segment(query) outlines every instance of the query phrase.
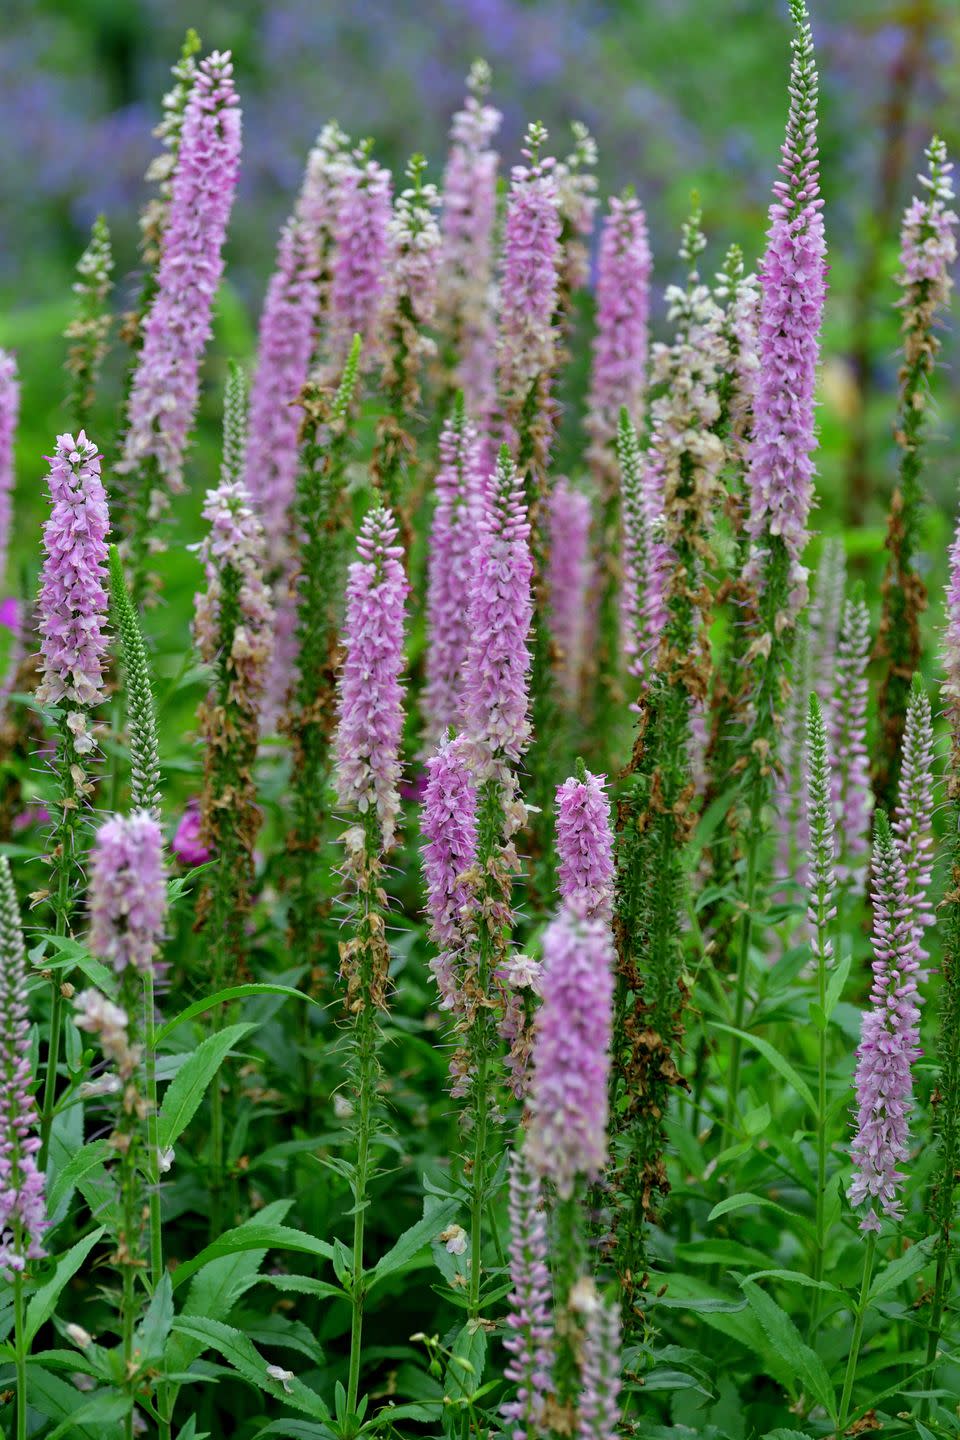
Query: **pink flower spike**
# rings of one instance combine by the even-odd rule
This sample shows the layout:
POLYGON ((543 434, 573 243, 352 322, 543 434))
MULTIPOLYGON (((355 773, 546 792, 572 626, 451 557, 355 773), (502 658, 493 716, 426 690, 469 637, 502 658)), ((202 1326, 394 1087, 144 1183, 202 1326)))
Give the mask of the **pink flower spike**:
POLYGON ((145 811, 126 816, 112 816, 96 832, 92 848, 89 899, 90 926, 89 941, 91 951, 121 973, 130 966, 142 974, 152 967, 163 938, 167 907, 166 880, 162 833, 155 819, 145 811))

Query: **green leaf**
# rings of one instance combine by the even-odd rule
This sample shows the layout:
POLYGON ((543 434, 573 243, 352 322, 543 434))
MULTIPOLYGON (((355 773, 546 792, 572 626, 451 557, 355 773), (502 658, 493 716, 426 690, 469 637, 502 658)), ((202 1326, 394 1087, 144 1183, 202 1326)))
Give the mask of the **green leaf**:
POLYGON ((181 1316, 174 1320, 174 1330, 200 1342, 204 1348, 213 1348, 243 1378, 260 1390, 287 1405, 320 1420, 329 1419, 329 1411, 322 1398, 294 1376, 281 1383, 267 1374, 267 1363, 246 1336, 240 1330, 210 1318, 181 1316))
POLYGON ((59 1208, 79 1182, 92 1171, 103 1165, 106 1160, 115 1153, 108 1140, 97 1140, 86 1144, 74 1154, 64 1167, 55 1174, 47 1195, 47 1208, 49 1216, 55 1216, 59 1208))
POLYGON ((783 1281, 842 1295, 844 1293, 841 1288, 829 1282, 815 1279, 803 1272, 786 1269, 762 1269, 754 1272, 745 1278, 750 1281, 766 1278, 778 1279, 783 1281))
POLYGON ((66 1418, 50 1432, 46 1440, 66 1440, 76 1434, 75 1426, 85 1423, 98 1428, 105 1424, 111 1424, 120 1420, 128 1414, 131 1404, 131 1397, 112 1389, 101 1389, 88 1396, 77 1405, 70 1416, 66 1418))
POLYGON ((140 1350, 139 1368, 155 1363, 162 1357, 167 1337, 170 1331, 174 1315, 172 1284, 170 1274, 165 1272, 155 1290, 143 1320, 136 1332, 136 1348, 140 1350))
POLYGON ((446 1375, 445 1393, 455 1401, 467 1400, 474 1396, 482 1381, 486 1356, 487 1342, 486 1333, 481 1326, 474 1328, 468 1323, 462 1327, 453 1345, 446 1375))
POLYGON ((94 1246, 105 1232, 101 1227, 79 1241, 64 1254, 57 1263, 53 1277, 38 1289, 31 1299, 27 1311, 25 1326, 25 1339, 28 1346, 41 1327, 53 1313, 60 1295, 68 1282, 79 1269, 94 1246))
POLYGON ((447 1225, 459 1209, 458 1201, 443 1202, 402 1234, 392 1248, 380 1259, 368 1278, 367 1287, 368 1291, 389 1275, 402 1268, 416 1256, 420 1250, 425 1249, 447 1225))
POLYGON ((756 1049, 795 1091, 812 1112, 817 1110, 812 1092, 807 1084, 778 1050, 768 1042, 760 1037, 719 1022, 711 1022, 712 1027, 738 1036, 756 1049))
POLYGON ((344 1290, 338 1285, 310 1277, 297 1274, 271 1274, 258 1277, 261 1283, 268 1284, 282 1292, 300 1293, 325 1298, 346 1299, 344 1290))
POLYGON ((825 1012, 827 1020, 830 1019, 840 1000, 851 969, 852 961, 852 952, 847 952, 836 965, 830 975, 827 988, 825 1012))
POLYGON ((774 1350, 788 1365, 802 1382, 806 1391, 822 1405, 830 1416, 835 1418, 836 1398, 827 1370, 820 1358, 803 1340, 792 1319, 770 1296, 752 1281, 745 1280, 740 1284, 751 1308, 774 1350))
POLYGON ((333 1246, 297 1229, 274 1223, 249 1223, 226 1232, 191 1259, 180 1264, 173 1273, 173 1289, 177 1289, 189 1278, 213 1260, 247 1251, 278 1249, 310 1254, 322 1259, 333 1260, 333 1246))
POLYGON ((752 1192, 744 1192, 737 1195, 731 1196, 714 1206, 707 1218, 709 1222, 729 1213, 754 1205, 763 1208, 770 1209, 789 1218, 791 1222, 812 1234, 812 1226, 801 1216, 796 1215, 777 1202, 752 1192))
POLYGON ((319 1006, 319 1002, 304 992, 288 986, 270 983, 250 983, 222 990, 213 995, 196 1001, 162 1026, 157 1032, 156 1041, 158 1045, 172 1033, 178 1026, 209 1011, 218 1005, 229 1001, 262 995, 279 995, 297 999, 319 1006))
POLYGON ((80 1397, 75 1387, 33 1361, 29 1361, 27 1368, 29 1404, 49 1419, 60 1422, 56 1432, 73 1440, 104 1440, 103 1425, 94 1418, 86 1421, 79 1413, 84 1406, 105 1393, 112 1400, 121 1400, 126 1408, 129 1402, 127 1396, 117 1395, 117 1391, 95 1392, 80 1403, 80 1397))
POLYGON ((257 1026, 250 1022, 231 1026, 204 1039, 178 1071, 165 1093, 158 1118, 160 1150, 164 1150, 173 1146, 196 1112, 209 1085, 233 1046, 257 1026))
POLYGON ((905 1282, 921 1271, 930 1261, 930 1254, 933 1243, 933 1237, 927 1237, 890 1262, 874 1280, 869 1293, 870 1304, 887 1291, 905 1282))

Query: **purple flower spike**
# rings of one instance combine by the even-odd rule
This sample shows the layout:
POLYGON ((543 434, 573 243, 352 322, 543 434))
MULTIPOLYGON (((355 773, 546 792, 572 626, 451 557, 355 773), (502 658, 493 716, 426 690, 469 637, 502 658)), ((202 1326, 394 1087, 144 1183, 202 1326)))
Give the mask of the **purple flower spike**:
POLYGON ((946 622, 943 639, 943 659, 945 674, 944 693, 948 701, 952 728, 955 742, 960 743, 960 520, 958 520, 954 538, 949 551, 949 572, 945 598, 946 622))
POLYGON ((194 797, 188 802, 171 842, 171 849, 181 864, 192 868, 203 864, 210 860, 211 853, 208 847, 201 842, 201 814, 199 797, 194 797))
POLYGON ((298 438, 302 412, 296 403, 306 382, 311 358, 318 293, 313 239, 306 227, 292 220, 285 225, 278 246, 276 267, 268 288, 261 319, 256 368, 250 393, 249 429, 246 448, 244 480, 265 528, 270 569, 283 563, 288 549, 289 522, 288 514, 294 491, 299 451, 298 438))
POLYGON ((524 154, 530 164, 513 168, 505 223, 501 293, 500 386, 511 416, 517 418, 537 377, 550 376, 556 361, 557 332, 554 320, 558 304, 561 220, 554 159, 538 160, 537 148, 547 137, 542 127, 532 127, 524 154))
POLYGON ((166 882, 162 834, 156 821, 145 811, 128 816, 113 816, 97 830, 92 849, 89 900, 90 925, 89 938, 90 950, 121 973, 130 966, 142 974, 151 968, 163 938, 167 904, 166 882))
MULTIPOLYGON (((200 364, 211 333, 213 301, 225 266, 222 252, 238 177, 241 145, 241 117, 230 54, 215 52, 199 64, 185 114, 154 301, 143 325, 143 347, 131 390, 123 460, 118 470, 134 473, 148 458, 155 461, 159 480, 170 493, 182 492, 184 458, 199 399, 200 364)), ((153 499, 152 512, 165 508, 166 500, 162 490, 153 499)))
MULTIPOLYGON (((934 742, 930 702, 921 685, 916 680, 908 703, 903 740, 898 798, 892 826, 906 873, 908 898, 912 910, 915 940, 920 947, 926 930, 935 923, 935 914, 930 895, 935 849, 933 830, 933 817, 935 806, 933 776, 934 742)), ((917 952, 924 961, 928 954, 921 948, 917 952)))
POLYGON ((237 581, 236 601, 238 612, 230 659, 236 690, 247 710, 255 711, 262 701, 271 657, 275 614, 264 578, 264 535, 259 519, 254 513, 248 492, 242 483, 226 481, 208 492, 202 514, 210 529, 206 539, 197 547, 204 564, 207 588, 195 596, 194 636, 203 659, 212 666, 217 662, 223 639, 221 631, 221 607, 228 588, 227 577, 230 571, 237 581))
POLYGON ((395 543, 398 531, 390 510, 377 508, 366 514, 356 546, 358 557, 349 568, 343 637, 344 659, 338 686, 338 726, 336 738, 337 784, 340 804, 364 816, 373 807, 379 822, 383 852, 393 847, 400 808, 398 785, 401 769, 399 754, 403 723, 403 689, 402 684, 405 602, 408 586, 402 562, 402 547, 395 543))
POLYGON ((789 119, 780 167, 783 178, 775 184, 767 247, 761 270, 760 367, 754 403, 755 424, 749 478, 750 504, 747 529, 761 550, 768 546, 770 537, 780 537, 788 553, 790 593, 786 603, 788 619, 793 620, 806 601, 806 573, 801 559, 808 537, 808 519, 813 497, 814 464, 811 457, 816 445, 814 395, 826 282, 825 243, 819 183, 817 136, 818 77, 804 0, 790 0, 797 31, 792 43, 789 119))
POLYGON ((533 613, 531 583, 533 571, 522 481, 504 446, 488 493, 486 509, 480 519, 470 592, 469 626, 471 635, 465 677, 467 729, 471 739, 479 744, 487 761, 518 761, 530 741, 528 681, 531 663, 528 639, 533 613))
POLYGON ((563 906, 543 935, 543 999, 535 1034, 532 1079, 528 1102, 530 1120, 526 1151, 531 1168, 540 1176, 552 1180, 561 1198, 570 1198, 578 1178, 598 1179, 607 1159, 608 1090, 612 1020, 614 954, 609 926, 599 919, 586 919, 582 900, 563 906))
POLYGON ((0 349, 0 580, 5 572, 11 527, 14 484, 13 448, 19 415, 20 399, 20 389, 15 358, 8 352, 0 349))
POLYGON ((535 1440, 544 1433, 543 1424, 545 1403, 552 1386, 553 1333, 550 1274, 547 1262, 547 1229, 539 1179, 528 1172, 520 1155, 515 1151, 510 1160, 509 1193, 511 1291, 504 1344, 511 1356, 504 1373, 517 1386, 516 1399, 502 1406, 502 1413, 512 1425, 509 1432, 512 1440, 535 1440))
POLYGON ((570 1298, 582 1315, 584 1332, 581 1356, 581 1389, 578 1403, 576 1440, 619 1440, 621 1419, 619 1397, 621 1386, 620 1314, 617 1305, 606 1303, 597 1293, 592 1281, 584 1278, 574 1288, 570 1298))
POLYGON ((7 858, 0 856, 0 1271, 8 1277, 24 1269, 26 1260, 43 1256, 41 1240, 46 1224, 43 1174, 38 1170, 36 1156, 40 1146, 36 1109, 31 1090, 30 1049, 26 978, 26 963, 17 901, 7 858))
POLYGON ((592 440, 591 456, 602 470, 616 470, 613 449, 617 434, 621 406, 626 408, 634 423, 639 423, 642 412, 647 375, 649 298, 651 259, 645 215, 637 198, 630 196, 611 198, 600 241, 596 290, 596 334, 593 345, 593 372, 586 428, 592 440))
POLYGON ((480 454, 480 442, 475 428, 466 417, 461 406, 445 423, 440 439, 440 465, 436 479, 436 504, 431 525, 428 566, 426 683, 423 699, 425 739, 432 746, 450 726, 459 727, 463 721, 464 697, 464 666, 470 642, 469 603, 472 560, 485 487, 480 454))
POLYGON ((585 904, 588 918, 611 922, 613 902, 613 843, 605 778, 584 770, 581 778, 571 776, 557 789, 557 845, 559 860, 558 876, 561 900, 572 901, 579 897, 585 904))
POLYGON ((460 1005, 455 967, 456 955, 465 943, 465 912, 473 896, 472 886, 463 878, 475 863, 477 853, 476 792, 463 739, 442 740, 438 750, 427 762, 428 777, 422 812, 422 831, 427 842, 423 849, 423 865, 427 888, 431 938, 441 951, 431 965, 441 993, 441 1008, 459 1010, 460 1005))
MULTIPOLYGON (((53 508, 44 526, 44 560, 39 603, 43 675, 36 695, 41 704, 57 704, 65 700, 87 709, 103 702, 103 668, 108 642, 103 629, 109 607, 106 592, 109 520, 97 446, 81 431, 76 438, 68 434, 58 436, 55 456, 50 457, 49 489, 53 508)), ((90 753, 94 742, 82 729, 74 732, 74 748, 78 754, 90 753)))
POLYGON ((557 658, 557 674, 564 701, 571 708, 575 708, 580 698, 580 684, 585 656, 592 575, 590 548, 591 508, 588 496, 576 489, 565 479, 559 478, 550 494, 548 522, 549 540, 549 558, 547 570, 547 587, 549 599, 549 621, 557 658))
POLYGON ((362 336, 361 363, 366 370, 380 352, 377 331, 386 292, 390 250, 390 226, 392 210, 392 180, 389 172, 369 157, 363 147, 355 152, 352 162, 345 163, 339 176, 337 217, 334 229, 335 251, 330 296, 330 363, 339 375, 356 333, 362 336))
POLYGON ((847 1194, 854 1207, 868 1201, 871 1207, 860 1225, 863 1230, 880 1230, 880 1219, 873 1205, 878 1203, 882 1213, 897 1220, 903 1216, 898 1191, 904 1175, 898 1168, 909 1153, 909 1118, 913 1095, 912 1064, 920 1055, 919 1038, 920 998, 917 988, 920 960, 907 893, 907 876, 884 815, 878 816, 873 863, 873 980, 870 1009, 864 1012, 856 1065, 857 1130, 850 1148, 855 1172, 847 1194))

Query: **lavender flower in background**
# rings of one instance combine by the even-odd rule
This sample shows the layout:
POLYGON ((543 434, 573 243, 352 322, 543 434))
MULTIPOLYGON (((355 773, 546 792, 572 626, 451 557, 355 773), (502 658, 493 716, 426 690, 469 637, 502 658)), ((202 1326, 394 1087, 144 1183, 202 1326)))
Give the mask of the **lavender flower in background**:
POLYGON ((323 127, 309 155, 295 209, 295 218, 303 226, 311 241, 313 267, 316 271, 316 304, 317 328, 314 339, 316 349, 321 339, 321 327, 326 318, 328 308, 340 179, 345 167, 349 165, 349 138, 333 119, 323 127))
POLYGON ((606 791, 606 777, 594 775, 581 766, 578 775, 569 778, 558 787, 556 795, 556 814, 559 892, 563 902, 582 901, 587 918, 601 920, 609 924, 612 917, 614 890, 613 837, 610 822, 610 804, 606 791))
POLYGON ((951 727, 954 743, 960 743, 960 519, 958 519, 953 540, 949 552, 949 572, 945 596, 946 621, 942 643, 943 663, 945 678, 943 689, 949 705, 951 727))
POLYGON ((0 1270, 7 1279, 25 1269, 26 1260, 43 1257, 42 1237, 47 1224, 44 1194, 45 1181, 36 1161, 41 1142, 36 1132, 38 1119, 32 1091, 26 971, 26 962, 18 906, 8 861, 4 855, 0 859, 0 1270))
POLYGON ((504 1346, 511 1356, 504 1373, 517 1387, 515 1397, 502 1405, 502 1413, 510 1425, 511 1440, 534 1440, 543 1433, 545 1402, 550 1391, 553 1353, 553 1330, 546 1218, 539 1179, 526 1167, 522 1155, 515 1151, 510 1160, 509 1183, 510 1257, 511 1288, 504 1346))
POLYGON ((606 1302, 598 1295, 593 1281, 585 1277, 571 1292, 571 1305, 580 1315, 584 1331, 581 1348, 581 1387, 577 1410, 576 1440, 618 1440, 621 1418, 619 1396, 621 1388, 620 1311, 616 1304, 606 1302))
POLYGON ((211 857, 208 847, 201 842, 201 822, 200 797, 192 797, 188 802, 179 821, 171 842, 171 849, 181 863, 190 868, 205 864, 211 857))
POLYGON ((585 428, 592 442, 588 455, 602 480, 615 477, 617 472, 615 450, 621 408, 625 408, 634 424, 641 422, 646 384, 651 258, 645 214, 637 198, 626 192, 621 198, 611 198, 600 241, 596 286, 596 332, 593 344, 593 368, 585 428))
POLYGON ((833 700, 838 640, 843 609, 846 580, 846 559, 843 541, 840 537, 831 536, 824 539, 809 612, 810 656, 814 686, 826 711, 833 700))
POLYGON ((920 961, 907 893, 907 876, 885 816, 879 812, 876 825, 873 864, 873 981, 870 1008, 863 1015, 855 1078, 857 1102, 857 1129, 850 1148, 855 1171, 847 1194, 853 1206, 870 1203, 860 1229, 879 1231, 882 1225, 877 1210, 894 1219, 902 1218, 902 1204, 898 1192, 905 1176, 897 1167, 909 1157, 909 1121, 913 1092, 912 1064, 920 1056, 919 1038, 920 998, 917 988, 920 961))
POLYGON ((468 761, 468 748, 461 739, 445 738, 427 764, 428 777, 423 804, 421 824, 426 843, 423 849, 423 870, 427 888, 430 935, 439 952, 429 963, 441 996, 441 1008, 458 1012, 464 1009, 457 968, 458 954, 467 942, 469 906, 474 892, 467 875, 477 860, 477 796, 468 761))
POLYGON ((574 138, 574 149, 556 168, 559 204, 563 225, 562 233, 563 255, 561 271, 561 302, 563 308, 568 308, 573 293, 586 287, 589 279, 589 242, 592 235, 597 202, 597 181, 595 173, 598 156, 595 140, 583 122, 575 119, 571 126, 574 138))
POLYGON ((569 710, 576 710, 580 696, 580 684, 585 661, 592 572, 590 549, 590 528, 591 510, 589 498, 561 476, 555 483, 548 500, 548 530, 549 540, 547 576, 548 614, 553 646, 553 659, 561 697, 569 710))
POLYGON ((502 121, 500 112, 485 101, 491 83, 490 68, 480 59, 471 66, 463 109, 455 113, 451 129, 450 150, 443 178, 442 246, 438 304, 441 329, 450 347, 451 384, 463 391, 467 412, 476 419, 485 436, 496 405, 496 326, 493 254, 498 154, 489 146, 502 121))
POLYGON ((545 466, 552 432, 552 418, 543 412, 549 396, 550 380, 556 364, 558 337, 555 322, 559 293, 562 224, 554 158, 540 158, 540 150, 548 138, 543 126, 533 125, 528 130, 523 154, 528 163, 512 169, 504 232, 499 347, 499 385, 505 418, 514 441, 525 449, 529 446, 545 466), (541 401, 535 418, 525 418, 534 385, 539 384, 541 401), (524 427, 537 435, 523 438, 524 427))
POLYGON ((796 31, 792 43, 790 107, 780 169, 784 178, 775 183, 766 251, 761 268, 760 372, 754 402, 754 432, 749 480, 750 507, 747 528, 755 544, 766 588, 774 587, 772 601, 789 624, 805 604, 807 586, 802 557, 808 537, 808 517, 813 498, 813 451, 816 445, 814 395, 826 281, 825 244, 819 183, 817 136, 818 79, 805 0, 789 0, 796 31))
POLYGON ((12 517, 13 495, 15 486, 13 451, 19 416, 20 400, 20 388, 15 357, 10 352, 0 349, 0 579, 6 571, 12 517))
POLYGON ((268 563, 271 570, 281 567, 288 558, 290 545, 289 511, 293 497, 298 459, 298 437, 303 412, 297 403, 307 378, 313 347, 318 298, 314 239, 304 224, 290 219, 283 228, 277 250, 276 267, 270 281, 261 316, 256 366, 250 391, 249 424, 243 478, 261 520, 267 540, 268 563))
POLYGON ((402 547, 396 544, 398 530, 390 511, 379 507, 370 511, 363 521, 357 543, 357 559, 350 565, 343 633, 344 658, 338 688, 338 725, 336 737, 337 787, 340 804, 352 812, 376 817, 382 852, 393 847, 400 810, 398 784, 401 771, 399 753, 403 722, 403 688, 402 683, 405 605, 408 588, 402 561, 402 547))
MULTIPOLYGON (((185 117, 198 69, 197 55, 201 46, 200 36, 191 28, 187 32, 177 61, 171 71, 175 83, 163 97, 161 120, 152 133, 162 142, 162 152, 151 160, 145 176, 146 181, 157 185, 157 192, 144 206, 139 222, 141 232, 140 247, 141 256, 148 269, 141 305, 149 303, 156 290, 156 268, 160 260, 164 235, 168 225, 174 178, 183 132, 185 117)), ((129 337, 137 346, 141 341, 139 326, 142 315, 129 317, 133 333, 129 337)))
POLYGON ((466 729, 471 739, 481 747, 481 772, 489 766, 502 770, 504 760, 518 762, 530 740, 528 680, 531 664, 528 640, 533 613, 531 592, 532 564, 522 481, 504 445, 489 487, 487 508, 480 517, 470 586, 469 625, 471 639, 465 667, 466 729))
POLYGON ((830 743, 836 766, 834 777, 834 803, 842 849, 839 870, 841 877, 862 889, 865 858, 869 849, 869 827, 872 799, 867 742, 868 668, 871 642, 869 616, 863 596, 863 585, 859 584, 844 605, 836 660, 834 694, 829 711, 830 743))
POLYGON ((531 1169, 542 1178, 551 1180, 562 1200, 572 1196, 577 1179, 597 1180, 606 1162, 614 955, 609 926, 599 919, 587 919, 583 902, 575 900, 562 907, 543 936, 543 999, 534 1040, 533 1071, 528 1100, 529 1125, 525 1152, 531 1169))
POLYGON ((366 142, 353 152, 352 158, 341 165, 337 187, 337 213, 334 229, 334 257, 329 297, 330 325, 327 361, 332 372, 340 375, 356 333, 361 336, 363 364, 368 369, 382 353, 380 325, 387 284, 390 249, 389 231, 391 216, 392 180, 389 172, 370 157, 372 142, 366 142))
POLYGON ((436 502, 430 528, 426 614, 427 631, 426 680, 423 696, 424 736, 426 746, 433 746, 449 726, 459 727, 463 721, 466 656, 470 645, 469 600, 473 552, 487 483, 481 465, 481 442, 474 426, 466 415, 462 396, 458 396, 452 417, 446 419, 439 441, 440 464, 435 480, 436 502))
POLYGON ((262 699, 272 646, 273 612, 269 592, 264 580, 265 540, 262 525, 254 512, 249 493, 242 483, 225 481, 207 494, 202 514, 209 532, 197 549, 204 566, 207 586, 195 596, 194 636, 202 658, 211 666, 222 660, 231 673, 230 695, 248 710, 255 711, 262 699), (232 644, 225 655, 222 648, 225 622, 233 628, 232 644))
POLYGON ((630 674, 639 679, 647 678, 651 671, 654 650, 666 619, 663 592, 664 547, 654 537, 659 509, 658 498, 652 494, 654 476, 640 448, 635 428, 625 408, 620 413, 617 443, 622 502, 623 552, 622 628, 623 648, 630 674))
POLYGON ((143 974, 152 965, 163 936, 167 905, 166 882, 162 835, 156 820, 144 811, 126 817, 117 815, 104 822, 97 830, 91 853, 90 889, 88 903, 90 918, 89 945, 94 954, 111 964, 119 974, 129 967, 143 974))
POLYGON ((118 473, 134 477, 131 533, 126 537, 134 560, 133 591, 135 600, 142 597, 146 554, 160 544, 155 523, 169 507, 169 496, 183 490, 183 464, 199 398, 200 364, 211 333, 213 301, 223 272, 223 248, 239 170, 241 119, 230 54, 215 52, 200 63, 185 111, 157 280, 157 293, 143 323, 143 346, 128 401, 128 426, 118 473))
POLYGON ((435 184, 423 181, 427 161, 419 154, 411 157, 406 173, 409 184, 396 198, 388 230, 390 249, 390 283, 389 297, 393 336, 384 376, 384 385, 396 394, 400 414, 404 405, 414 409, 420 400, 418 372, 422 362, 434 354, 434 342, 425 332, 435 319, 437 281, 441 234, 436 215, 441 200, 435 184))
POLYGON ((920 677, 915 676, 907 709, 902 749, 898 801, 891 828, 905 869, 907 897, 910 906, 919 959, 926 960, 928 954, 922 947, 925 931, 935 923, 936 917, 930 895, 935 849, 933 830, 934 800, 933 764, 934 743, 931 707, 920 677))

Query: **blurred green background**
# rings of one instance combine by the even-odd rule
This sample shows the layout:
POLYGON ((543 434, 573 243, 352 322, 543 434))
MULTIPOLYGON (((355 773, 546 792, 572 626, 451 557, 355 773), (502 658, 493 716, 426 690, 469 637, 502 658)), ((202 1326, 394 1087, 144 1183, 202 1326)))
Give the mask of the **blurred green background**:
MULTIPOLYGON (((542 117, 562 154, 572 118, 584 118, 598 140, 601 196, 632 183, 647 206, 655 249, 658 292, 674 274, 678 226, 696 189, 712 243, 707 267, 717 269, 727 243, 739 240, 748 258, 761 252, 766 209, 784 122, 789 29, 786 0, 528 0, 141 0, 4 0, 0 68, 0 342, 17 351, 25 388, 18 474, 22 545, 38 556, 35 522, 42 512, 42 455, 64 422, 61 331, 69 315, 71 270, 95 213, 105 211, 115 238, 119 303, 136 290, 136 216, 146 192, 142 174, 157 145, 150 135, 184 30, 196 24, 206 48, 232 48, 244 110, 245 146, 242 183, 234 212, 217 340, 206 375, 217 386, 226 353, 249 356, 278 227, 290 204, 308 147, 323 121, 334 115, 353 137, 374 135, 380 157, 398 170, 412 149, 424 150, 436 175, 444 160, 447 129, 471 59, 483 54, 494 68, 493 99, 505 113, 500 145, 505 170, 516 160, 526 121, 542 117)), ((898 222, 931 131, 938 129, 953 149, 960 138, 960 7, 950 0, 812 0, 812 20, 822 72, 822 153, 832 271, 822 388, 821 525, 848 524, 850 548, 874 548, 896 461, 890 437, 897 359, 894 273, 898 222)), ((950 371, 940 375, 929 480, 939 513, 952 516, 955 476, 947 438, 956 431, 957 387, 950 371)), ((192 470, 197 489, 207 485, 215 465, 213 446, 200 446, 192 470)), ((945 362, 955 365, 957 346, 947 334, 945 362)))

